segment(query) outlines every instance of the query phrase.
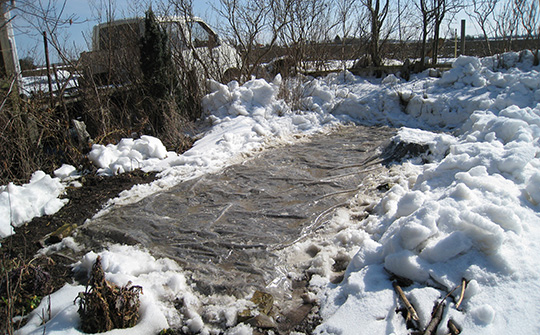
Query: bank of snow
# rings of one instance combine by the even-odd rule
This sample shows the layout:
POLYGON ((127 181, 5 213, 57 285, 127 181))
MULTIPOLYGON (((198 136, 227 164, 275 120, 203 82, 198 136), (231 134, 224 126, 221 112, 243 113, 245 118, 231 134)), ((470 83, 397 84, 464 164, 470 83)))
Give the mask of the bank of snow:
MULTIPOLYGON (((403 316, 395 311, 402 306, 393 290, 390 273, 413 280, 413 284, 403 290, 418 310, 421 329, 427 325, 433 305, 461 283, 463 277, 468 283, 460 309, 449 299, 437 334, 446 334, 447 321, 451 319, 467 334, 503 334, 514 331, 524 334, 537 334, 540 330, 537 320, 540 313, 540 262, 536 256, 540 251, 539 205, 540 201, 540 75, 530 52, 483 59, 461 56, 441 78, 430 78, 424 72, 407 83, 392 75, 380 80, 368 80, 343 73, 293 84, 299 95, 293 99, 296 109, 279 98, 280 78, 272 83, 254 79, 245 84, 213 85, 214 92, 203 101, 213 127, 184 155, 157 150, 159 158, 153 156, 152 146, 133 151, 141 142, 128 140, 116 146, 94 148, 94 161, 107 173, 130 170, 137 162, 143 169, 160 171, 161 179, 151 185, 136 187, 115 202, 130 201, 200 174, 217 171, 268 145, 269 141, 293 141, 295 134, 308 134, 340 120, 402 127, 394 141, 424 144, 431 150, 422 160, 412 160, 394 168, 395 173, 390 189, 364 220, 355 219, 357 198, 351 200, 351 210, 338 210, 328 226, 337 227, 336 235, 323 237, 320 244, 300 243, 287 250, 291 258, 305 259, 312 274, 311 288, 319 293, 323 322, 315 331, 320 334, 409 334, 403 316), (331 284, 332 265, 344 249, 350 254, 350 261, 341 284, 331 284), (437 133, 451 130, 453 135, 437 133)), ((145 334, 166 326, 181 326, 187 332, 211 333, 216 324, 226 327, 235 326, 236 314, 247 302, 197 296, 185 282, 181 269, 169 261, 150 258, 145 251, 127 247, 113 246, 99 253, 107 260, 106 276, 122 286, 129 281, 142 286, 145 294, 141 324, 129 330, 116 330, 110 333, 145 334), (185 308, 179 311, 171 307, 175 297, 185 297, 185 308)), ((78 317, 72 303, 78 289, 69 285, 53 297, 55 309, 52 320, 40 327, 37 322, 42 306, 32 315, 33 320, 20 334, 42 333, 44 327, 53 334, 76 333, 78 317)), ((77 268, 88 269, 96 254, 90 252, 77 268)), ((251 333, 249 326, 241 325, 230 329, 229 333, 251 333)), ((141 138, 147 146, 154 139, 141 138)), ((452 294, 458 299, 459 289, 452 294)))
MULTIPOLYGON (((540 261, 536 255, 540 252, 539 198, 540 180, 540 77, 537 67, 532 67, 532 54, 504 54, 504 67, 496 57, 482 60, 465 57, 459 58, 451 70, 424 88, 423 95, 410 98, 409 103, 419 98, 418 104, 406 107, 407 111, 431 126, 445 119, 444 114, 454 115, 453 121, 462 118, 465 122, 456 132, 455 143, 449 142, 447 156, 422 166, 413 183, 405 179, 393 186, 378 205, 373 214, 361 223, 369 236, 362 241, 348 268, 343 282, 339 285, 325 284, 325 278, 314 278, 312 283, 321 286, 323 324, 317 328, 317 333, 361 334, 408 334, 403 317, 394 312, 403 305, 399 302, 389 279, 390 273, 410 279, 415 283, 404 290, 419 312, 421 329, 429 322, 433 305, 466 280, 468 284, 461 307, 456 309, 460 289, 453 293, 454 300, 449 299, 437 334, 448 333, 447 323, 451 318, 462 330, 462 334, 505 334, 512 330, 524 335, 540 333, 538 318, 540 314, 540 261), (469 116, 459 111, 469 111, 469 103, 474 107, 469 116), (433 112, 433 118, 426 117, 433 112)), ((417 130, 403 129, 399 135, 415 142, 417 130)), ((397 89, 398 95, 408 91, 407 87, 397 89)))
POLYGON ((0 239, 13 234, 15 228, 20 226, 34 218, 55 213, 67 203, 68 199, 60 199, 59 197, 64 191, 67 184, 76 173, 73 167, 66 165, 56 170, 56 177, 52 177, 41 171, 36 171, 32 176, 28 184, 20 185, 16 185, 12 183, 0 187, 0 239))

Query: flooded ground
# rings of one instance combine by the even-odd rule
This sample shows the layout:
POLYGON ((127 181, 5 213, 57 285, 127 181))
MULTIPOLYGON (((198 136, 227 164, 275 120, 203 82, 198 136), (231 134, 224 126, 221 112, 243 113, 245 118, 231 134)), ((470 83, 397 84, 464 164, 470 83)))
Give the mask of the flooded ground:
POLYGON ((141 244, 157 254, 175 259, 189 272, 199 291, 205 294, 220 293, 242 296, 251 290, 264 288, 283 279, 290 270, 276 255, 276 251, 308 237, 328 219, 336 208, 346 205, 359 188, 367 172, 380 165, 380 148, 394 133, 394 129, 359 126, 346 126, 328 134, 314 136, 310 141, 267 150, 241 164, 224 169, 221 173, 208 175, 182 183, 166 191, 152 195, 134 204, 116 208, 85 226, 85 235, 98 245, 108 242, 135 244, 141 244))

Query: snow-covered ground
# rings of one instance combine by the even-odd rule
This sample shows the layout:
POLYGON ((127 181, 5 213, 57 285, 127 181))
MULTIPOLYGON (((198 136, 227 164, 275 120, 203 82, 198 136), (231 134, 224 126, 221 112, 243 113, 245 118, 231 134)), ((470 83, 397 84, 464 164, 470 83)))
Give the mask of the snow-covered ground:
MULTIPOLYGON (((117 145, 95 146, 89 156, 104 175, 139 168, 158 171, 160 179, 149 185, 138 185, 110 202, 110 206, 131 202, 190 178, 217 171, 271 145, 293 142, 346 121, 401 127, 395 140, 430 145, 430 154, 425 162, 412 160, 394 168, 392 186, 364 220, 354 219, 355 204, 360 194, 352 199, 350 209, 339 209, 328 226, 339 227, 339 233, 324 237, 326 243, 314 257, 310 249, 313 242, 301 242, 285 251, 287 257, 305 260, 313 275, 310 284, 320 303, 323 322, 315 331, 320 334, 407 334, 404 317, 395 311, 403 306, 392 286, 390 273, 412 280, 413 284, 403 289, 418 313, 421 327, 427 326, 434 303, 452 292, 454 299, 448 299, 437 334, 446 334, 448 320, 452 319, 462 330, 462 334, 538 334, 540 330, 540 226, 540 67, 533 65, 534 57, 529 51, 482 59, 461 56, 440 79, 421 74, 406 82, 392 75, 381 80, 365 79, 342 73, 304 81, 283 81, 278 77, 271 83, 261 80, 252 80, 241 86, 234 82, 227 85, 213 84, 213 91, 203 102, 213 127, 184 155, 166 151, 159 141, 150 137, 123 141, 117 145), (351 260, 341 284, 331 284, 332 256, 345 250, 351 260), (286 87, 296 95, 288 103, 281 99, 280 88, 286 87), (457 307, 463 278, 467 284, 461 304, 457 307)), ((129 282, 143 286, 142 321, 130 330, 114 330, 107 334, 151 334, 170 326, 184 326, 186 331, 212 333, 212 328, 204 320, 214 318, 229 326, 236 325, 236 313, 249 302, 223 296, 201 297, 188 284, 180 266, 167 259, 155 259, 144 250, 125 246, 110 246, 107 250, 88 253, 75 267, 79 271, 88 271, 99 253, 108 279, 120 285, 129 282), (185 301, 181 313, 172 307, 175 297, 185 301)), ((30 218, 15 213, 30 212, 21 205, 31 202, 35 193, 24 188, 54 189, 34 207, 35 215, 49 213, 61 206, 56 199, 62 188, 60 180, 73 174, 67 167, 54 179, 38 172, 28 186, 5 185, 0 196, 0 209, 15 219, 12 224, 18 225, 30 218)), ((29 324, 20 330, 21 334, 77 334, 78 316, 74 298, 84 287, 67 285, 50 297, 52 319, 41 325, 48 298, 31 314, 29 324)), ((227 330, 227 334, 251 334, 251 327, 241 324, 227 330)), ((0 227, 3 236, 11 232, 9 220, 0 227)), ((66 247, 74 247, 70 238, 61 243, 66 247)))

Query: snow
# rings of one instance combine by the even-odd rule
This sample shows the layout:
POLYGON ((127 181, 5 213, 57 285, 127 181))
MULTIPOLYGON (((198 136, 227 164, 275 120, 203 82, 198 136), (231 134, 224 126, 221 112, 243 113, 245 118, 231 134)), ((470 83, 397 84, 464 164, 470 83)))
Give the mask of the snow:
MULTIPOLYGON (((67 70, 63 69, 57 69, 55 73, 51 74, 51 83, 54 94, 63 89, 67 92, 74 90, 78 87, 78 74, 73 74, 67 70)), ((37 75, 33 76, 22 77, 23 93, 26 96, 33 96, 47 93, 49 92, 48 77, 45 75, 37 75)), ((39 69, 35 71, 45 72, 47 69, 39 69)))
MULTIPOLYGON (((312 276, 310 287, 317 295, 323 321, 314 332, 318 334, 408 334, 404 317, 395 311, 402 306, 392 286, 390 273, 413 280, 413 285, 402 288, 418 311, 421 327, 427 326, 434 304, 458 287, 464 278, 468 283, 461 306, 449 298, 437 334, 445 334, 447 322, 451 319, 462 328, 462 334, 505 334, 511 331, 522 334, 538 334, 540 309, 540 226, 540 68, 533 65, 533 54, 526 51, 487 58, 459 57, 441 78, 430 78, 425 71, 406 82, 393 75, 380 80, 360 78, 346 72, 304 81, 285 81, 278 76, 272 83, 256 78, 242 85, 212 83, 213 92, 204 98, 203 104, 212 127, 183 155, 166 151, 160 141, 149 136, 123 140, 116 145, 94 146, 89 156, 103 174, 121 173, 135 168, 158 171, 160 179, 149 185, 138 185, 110 202, 110 206, 131 202, 202 174, 215 172, 269 146, 290 143, 343 122, 387 125, 400 128, 393 141, 427 145, 429 150, 422 160, 412 159, 391 169, 391 188, 381 199, 369 206, 371 214, 363 219, 352 219, 362 201, 360 194, 352 200, 349 209, 338 209, 327 228, 337 232, 318 245, 316 240, 300 242, 286 250, 285 258, 307 263, 312 276), (332 284, 333 255, 340 254, 351 260, 340 284, 332 284), (296 92, 292 104, 281 99, 283 91, 296 92)), ((193 292, 179 266, 171 260, 153 258, 147 251, 132 247, 113 245, 100 252, 107 278, 122 286, 129 282, 143 286, 142 321, 130 330, 113 330, 110 334, 148 334, 173 325, 192 332, 211 333, 213 328, 202 320, 214 319, 229 326, 227 334, 251 334, 250 326, 236 323, 235 314, 249 302, 222 296, 202 297, 193 292), (186 307, 179 311, 173 308, 173 299, 183 297, 186 307)), ((63 201, 56 199, 63 189, 60 180, 37 171, 29 185, 4 185, 0 197, 3 221, 11 216, 4 208, 11 208, 14 226, 30 218, 31 210, 24 207, 32 203, 34 215, 52 212, 63 201), (57 194, 45 199, 40 193, 57 194)), ((52 319, 42 326, 39 319, 46 302, 30 315, 30 322, 19 334, 42 334, 44 326, 50 334, 77 334, 78 315, 72 302, 83 287, 67 285, 51 296, 52 319)), ((90 252, 74 267, 78 271, 87 272, 98 254, 90 252)), ((11 233, 9 220, 1 226, 3 236, 11 233)), ((65 178, 75 172, 66 168, 56 174, 65 178)), ((457 299, 459 288, 453 294, 457 299)))
POLYGON ((136 140, 127 138, 123 139, 116 145, 110 144, 106 145, 94 144, 91 151, 88 156, 90 161, 99 168, 98 174, 110 175, 123 173, 152 166, 167 157, 168 153, 165 147, 160 140, 154 137, 143 135, 141 138, 136 140))
POLYGON ((53 178, 42 171, 36 171, 32 176, 28 184, 18 186, 12 183, 4 186, 0 186, 0 237, 3 238, 13 234, 13 227, 18 227, 29 221, 33 218, 52 214, 58 211, 68 200, 58 198, 64 191, 65 185, 61 183, 59 178, 53 178))

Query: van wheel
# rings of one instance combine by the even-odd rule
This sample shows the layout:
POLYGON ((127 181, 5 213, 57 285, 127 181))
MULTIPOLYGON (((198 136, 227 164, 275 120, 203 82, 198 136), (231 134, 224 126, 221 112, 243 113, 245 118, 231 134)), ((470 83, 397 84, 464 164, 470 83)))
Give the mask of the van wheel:
POLYGON ((226 70, 223 76, 222 77, 222 81, 224 84, 228 84, 231 81, 235 80, 239 80, 240 74, 240 70, 236 68, 231 68, 227 70, 226 70))

